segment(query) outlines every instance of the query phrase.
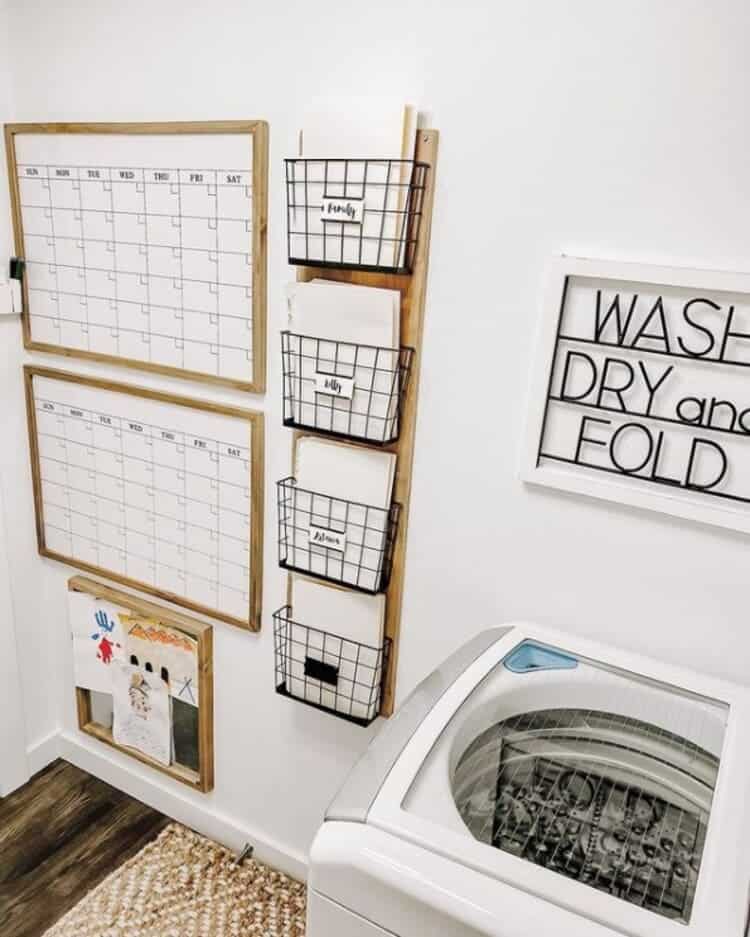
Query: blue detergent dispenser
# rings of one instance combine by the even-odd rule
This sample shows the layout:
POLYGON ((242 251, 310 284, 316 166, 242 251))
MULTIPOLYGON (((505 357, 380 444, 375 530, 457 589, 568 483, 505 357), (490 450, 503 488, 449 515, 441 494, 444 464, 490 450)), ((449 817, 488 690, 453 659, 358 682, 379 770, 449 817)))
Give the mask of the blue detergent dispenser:
POLYGON ((564 670, 577 668, 578 662, 577 657, 531 641, 524 641, 510 652, 503 660, 504 666, 513 672, 521 674, 544 670, 564 670))

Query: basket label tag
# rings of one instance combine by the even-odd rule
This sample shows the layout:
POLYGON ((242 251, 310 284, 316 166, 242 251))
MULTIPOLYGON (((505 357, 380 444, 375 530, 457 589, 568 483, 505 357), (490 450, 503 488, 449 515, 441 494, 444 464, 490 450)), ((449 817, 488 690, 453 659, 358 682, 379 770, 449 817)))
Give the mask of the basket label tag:
POLYGON ((308 529, 309 543, 322 548, 344 552, 346 545, 346 538, 345 534, 331 529, 310 525, 308 529))
POLYGON ((338 683, 339 669, 337 666, 306 656, 304 666, 304 675, 335 687, 338 683))
POLYGON ((354 380, 320 372, 316 372, 315 377, 315 387, 316 393, 322 393, 341 398, 351 399, 354 391, 354 380))
POLYGON ((323 222, 333 221, 343 223, 362 224, 364 208, 364 199, 336 197, 323 197, 321 208, 321 218, 323 222))

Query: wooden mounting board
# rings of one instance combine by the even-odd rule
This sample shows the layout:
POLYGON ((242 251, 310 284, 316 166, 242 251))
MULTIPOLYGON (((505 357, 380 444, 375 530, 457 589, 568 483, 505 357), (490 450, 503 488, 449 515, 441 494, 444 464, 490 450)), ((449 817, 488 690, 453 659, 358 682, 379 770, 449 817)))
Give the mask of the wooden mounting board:
MULTIPOLYGON (((38 547, 40 554, 149 593, 162 599, 247 630, 259 631, 261 619, 262 595, 264 444, 264 417, 262 413, 115 382, 82 376, 59 370, 25 366, 24 370, 31 465, 34 491, 38 547), (219 541, 216 550, 216 597, 221 593, 221 504, 222 490, 227 484, 248 501, 247 511, 249 530, 241 534, 247 545, 247 612, 240 617, 239 612, 229 612, 164 587, 155 575, 159 564, 157 524, 166 527, 182 523, 183 539, 183 582, 188 580, 191 557, 187 555, 192 550, 202 555, 192 558, 208 571, 210 562, 193 540, 202 535, 202 526, 193 512, 207 507, 211 515, 215 515, 215 535, 210 535, 211 540, 219 541), (99 493, 96 452, 102 451, 107 456, 114 456, 121 466, 115 481, 123 494, 116 495, 118 505, 122 505, 122 521, 106 521, 106 530, 114 526, 125 539, 121 550, 126 556, 125 570, 104 567, 100 563, 50 547, 45 516, 45 483, 64 488, 68 503, 67 515, 79 513, 70 503, 72 490, 79 497, 78 485, 70 482, 68 471, 74 467, 77 476, 82 470, 79 462, 74 462, 67 448, 70 442, 75 446, 76 458, 80 458, 79 449, 83 447, 91 450, 86 458, 93 459, 93 467, 87 462, 84 494, 96 500, 93 526, 98 556, 103 552, 108 556, 117 550, 109 540, 100 542, 101 506, 99 501, 111 502, 113 498, 99 493), (95 391, 103 398, 119 395, 134 400, 132 414, 109 416, 113 411, 103 405, 72 405, 81 408, 73 414, 79 424, 75 429, 91 427, 87 437, 91 442, 83 443, 65 434, 65 459, 46 459, 54 463, 59 461, 64 467, 64 479, 43 479, 40 437, 39 419, 34 384, 35 378, 85 388, 88 395, 95 391), (179 499, 178 490, 163 487, 159 490, 161 511, 156 509, 157 488, 154 471, 161 467, 153 446, 148 460, 127 454, 123 440, 126 431, 133 427, 132 420, 138 420, 139 444, 151 438, 161 446, 168 444, 183 453, 182 485, 182 521, 177 518, 169 525, 168 520, 174 516, 166 513, 166 500, 171 497, 179 499), (128 521, 127 508, 134 507, 125 501, 125 483, 145 490, 154 507, 136 506, 138 524, 142 515, 148 515, 146 521, 154 532, 151 538, 141 534, 134 540, 151 539, 153 577, 150 581, 129 572, 128 521), (191 495, 188 486, 194 482, 188 463, 188 450, 197 452, 200 457, 208 456, 217 466, 214 487, 216 500, 215 509, 196 498, 196 504, 187 509, 191 495), (232 438, 218 441, 211 437, 192 437, 198 430, 192 426, 201 417, 205 420, 207 413, 215 420, 222 420, 221 432, 231 431, 232 438), (141 406, 165 404, 176 409, 174 426, 160 422, 163 415, 161 408, 154 416, 160 419, 159 425, 151 425, 138 411, 139 401, 141 406), (117 421, 120 425, 119 452, 97 448, 95 427, 117 435, 117 421), (151 482, 135 480, 125 473, 129 460, 151 464, 151 482), (238 464, 231 469, 243 481, 226 482, 221 476, 222 469, 221 460, 230 458, 238 464), (245 462, 248 462, 249 477, 245 475, 245 462), (233 421, 241 421, 242 425, 236 427, 233 421), (100 408, 106 415, 103 420, 100 408)), ((56 415, 58 404, 44 399, 42 407, 44 417, 56 415)), ((85 539, 85 535, 77 533, 70 519, 67 530, 71 548, 75 536, 78 540, 85 539)), ((236 507, 226 507, 225 514, 242 516, 236 507)), ((50 507, 65 509, 65 505, 54 501, 50 507)), ((200 485, 205 489, 206 479, 198 475, 200 485)), ((180 469, 172 469, 170 461, 168 469, 179 476, 180 469)), ((245 592, 244 585, 235 585, 234 589, 245 592)), ((46 440, 54 442, 59 433, 46 440)), ((170 538, 164 537, 164 544, 170 544, 170 538)), ((115 400, 120 411, 124 405, 115 400)), ((59 406, 68 407, 67 399, 59 406)), ((102 473, 111 477, 102 467, 102 473)), ((246 599, 240 595, 243 606, 246 599)), ((167 567, 166 559, 160 562, 167 567)))
POLYGON ((91 691, 76 687, 78 726, 81 731, 142 762, 204 793, 212 791, 214 783, 213 693, 213 630, 211 625, 151 603, 82 576, 75 576, 68 581, 68 591, 82 592, 129 610, 138 615, 183 632, 196 640, 198 659, 198 738, 199 768, 197 772, 186 766, 176 763, 166 766, 138 750, 120 745, 114 741, 111 729, 92 720, 91 691))
MULTIPOLYGON (((403 506, 394 551, 391 577, 386 596, 385 636, 391 639, 392 645, 384 686, 381 715, 390 716, 394 709, 402 606, 405 580, 405 562, 415 437, 430 242, 439 138, 439 131, 430 129, 416 132, 414 159, 429 165, 426 181, 419 237, 411 275, 304 266, 297 267, 297 281, 325 279, 384 289, 398 290, 401 294, 400 343, 415 349, 408 389, 401 410, 399 440, 385 447, 376 448, 397 453, 397 470, 393 498, 403 506)), ((311 430, 305 430, 303 434, 316 434, 311 430)), ((367 443, 352 443, 366 447, 367 443)))
MULTIPOLYGON (((89 348, 66 345, 64 341, 43 341, 32 337, 32 319, 33 310, 30 304, 28 271, 22 282, 23 305, 22 325, 25 348, 33 350, 96 361, 224 386, 228 386, 255 393, 263 393, 266 388, 266 352, 267 234, 268 170, 268 123, 258 120, 246 121, 115 123, 34 123, 5 125, 5 138, 16 255, 24 259, 28 253, 24 228, 24 208, 19 179, 18 137, 57 137, 56 141, 50 138, 50 156, 47 164, 53 165, 59 139, 65 136, 75 135, 82 138, 86 136, 125 137, 169 139, 170 135, 178 138, 178 153, 167 160, 163 171, 151 166, 142 168, 144 186, 153 181, 144 174, 158 175, 163 186, 176 186, 178 192, 174 210, 179 212, 179 249, 180 253, 178 279, 187 274, 183 269, 183 255, 196 253, 194 247, 183 247, 183 235, 182 231, 184 202, 180 192, 190 171, 208 168, 204 166, 185 166, 181 169, 175 169, 176 160, 189 159, 189 153, 183 156, 179 151, 180 140, 184 145, 188 136, 197 137, 236 135, 251 136, 251 151, 248 155, 248 165, 252 156, 252 168, 248 175, 252 191, 252 203, 250 212, 251 228, 247 252, 250 259, 252 292, 251 303, 251 317, 247 325, 252 325, 252 352, 250 356, 252 363, 252 372, 248 379, 242 378, 242 367, 232 366, 225 375, 221 373, 221 359, 219 358, 219 373, 215 374, 199 369, 192 358, 187 362, 188 355, 185 349, 185 334, 184 283, 180 282, 179 290, 175 295, 181 297, 179 301, 180 309, 175 309, 174 316, 181 321, 183 353, 181 365, 170 360, 180 353, 170 351, 169 362, 160 353, 152 360, 151 344, 146 345, 149 349, 148 360, 135 357, 129 351, 114 353, 110 350, 91 350, 91 330, 102 334, 107 347, 113 343, 105 333, 111 332, 109 328, 100 327, 100 319, 89 321, 90 317, 87 310, 85 328, 89 348), (172 176, 164 177, 171 172, 174 178, 172 183, 172 176)), ((161 334, 161 328, 152 321, 154 309, 158 309, 162 317, 169 318, 169 305, 163 306, 156 302, 152 308, 150 292, 146 286, 146 308, 149 314, 143 318, 142 300, 122 300, 131 316, 128 322, 143 320, 147 323, 143 330, 137 328, 134 333, 141 331, 149 335, 149 342, 156 341, 155 334, 163 344, 168 345, 167 336, 161 334)), ((97 266, 96 260, 90 263, 85 252, 82 248, 78 274, 84 286, 84 296, 82 303, 94 302, 107 304, 108 300, 99 295, 100 291, 92 286, 89 291, 86 275, 87 264, 97 266)), ((80 179, 85 179, 91 168, 82 165, 73 167, 71 171, 82 173, 78 182, 78 225, 80 229, 80 248, 84 247, 85 234, 84 215, 90 214, 94 219, 103 212, 88 212, 80 197, 80 179)), ((212 323, 215 319, 215 347, 212 343, 210 355, 219 355, 224 340, 220 332, 221 311, 216 298, 216 315, 209 318, 212 323)), ((212 220, 211 224, 216 232, 216 251, 214 262, 217 284, 209 288, 219 294, 219 275, 218 256, 223 252, 219 247, 218 221, 212 220)), ((152 249, 160 249, 161 245, 149 244, 149 234, 145 235, 139 239, 145 243, 140 244, 141 256, 148 258, 152 249)), ((145 277, 148 284, 151 275, 169 281, 173 274, 163 270, 158 274, 153 272, 146 259, 145 277)), ((94 154, 95 150, 87 162, 93 164, 94 171, 115 171, 113 167, 101 165, 94 154)), ((112 252, 119 239, 114 225, 112 225, 112 252)), ((145 232, 148 212, 144 195, 143 200, 144 222, 142 226, 145 232)), ((59 298, 65 291, 53 293, 57 305, 59 333, 59 298)), ((57 282, 57 250, 53 247, 55 276, 57 282)), ((218 217, 218 201, 214 192, 214 210, 218 217)), ((112 214, 103 217, 113 219, 117 213, 112 203, 112 214)), ((230 167, 216 167, 217 179, 222 171, 230 167)), ((118 296, 116 287, 113 308, 117 309, 118 296)), ((61 268, 65 267, 72 273, 69 259, 66 264, 61 263, 61 268)), ((128 161, 123 153, 120 163, 128 166, 128 161)), ((120 323, 119 311, 114 313, 118 327, 120 323)), ((54 220, 51 229, 53 244, 55 236, 54 220)), ((87 182, 103 185, 98 179, 87 182)), ((51 195, 49 213, 52 218, 52 202, 51 195)), ((94 226, 99 229, 101 225, 98 220, 94 226)), ((127 271, 119 271, 125 276, 129 275, 127 271)), ((117 338, 117 345, 119 350, 121 340, 117 338)), ((103 274, 104 270, 96 270, 97 274, 103 274)), ((193 343, 198 345, 202 344, 202 340, 193 343)), ((208 337, 204 343, 211 343, 208 337)), ((63 240, 72 240, 68 236, 63 240)), ((129 243, 127 247, 136 247, 129 243)), ((133 331, 134 326, 126 331, 133 331)), ((177 337, 175 344, 181 340, 177 337)), ((67 207, 59 209, 65 211, 67 207)))

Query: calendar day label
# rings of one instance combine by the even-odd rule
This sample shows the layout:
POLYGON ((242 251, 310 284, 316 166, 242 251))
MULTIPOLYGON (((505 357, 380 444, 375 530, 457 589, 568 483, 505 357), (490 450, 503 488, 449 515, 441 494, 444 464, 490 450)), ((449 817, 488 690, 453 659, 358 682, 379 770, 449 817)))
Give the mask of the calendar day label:
POLYGON ((320 372, 316 372, 315 377, 315 387, 316 393, 320 393, 342 398, 351 399, 353 395, 355 385, 353 379, 346 378, 320 372))
POLYGON ((326 222, 334 221, 341 223, 362 224, 365 205, 364 199, 359 199, 332 197, 323 197, 321 208, 321 221, 326 222))
POLYGON ((346 539, 345 534, 331 529, 310 525, 308 529, 309 541, 310 545, 340 552, 344 552, 346 545, 346 539))

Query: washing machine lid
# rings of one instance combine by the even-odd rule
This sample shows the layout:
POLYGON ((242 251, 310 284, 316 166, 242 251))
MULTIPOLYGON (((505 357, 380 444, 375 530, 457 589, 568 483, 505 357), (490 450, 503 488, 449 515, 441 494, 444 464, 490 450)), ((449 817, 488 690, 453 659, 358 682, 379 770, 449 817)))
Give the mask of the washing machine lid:
POLYGON ((750 874, 750 821, 745 805, 750 759, 740 727, 750 725, 750 693, 746 689, 530 625, 518 625, 494 643, 461 673, 428 713, 393 766, 368 813, 367 822, 491 878, 627 934, 650 937, 673 934, 742 937, 746 923, 750 874))

